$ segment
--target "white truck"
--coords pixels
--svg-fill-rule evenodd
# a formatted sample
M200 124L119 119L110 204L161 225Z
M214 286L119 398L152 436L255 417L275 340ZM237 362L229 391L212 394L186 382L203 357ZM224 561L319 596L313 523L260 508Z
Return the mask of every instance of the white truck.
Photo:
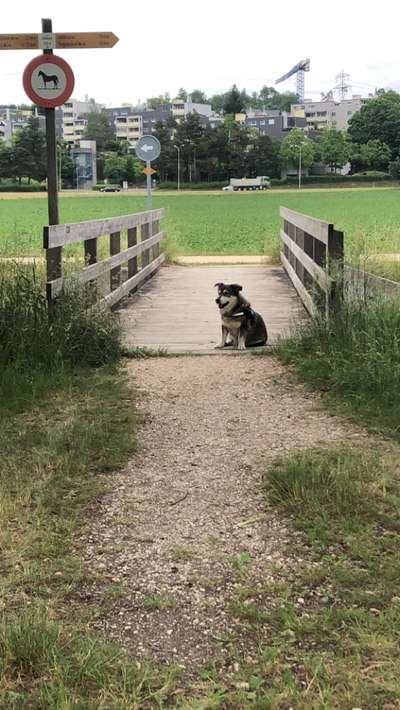
M235 191L240 190L262 190L271 188L270 178L267 176L258 176L254 178L230 178L230 188Z

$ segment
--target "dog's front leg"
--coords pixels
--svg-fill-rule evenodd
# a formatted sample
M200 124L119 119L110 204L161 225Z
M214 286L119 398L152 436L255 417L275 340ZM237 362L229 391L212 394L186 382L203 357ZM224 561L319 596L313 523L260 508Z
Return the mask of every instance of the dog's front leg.
M245 350L246 348L246 334L242 332L241 328L239 331L238 338L238 350Z
M216 346L215 350L216 349L223 349L227 340L228 334L228 330L223 324L222 327L222 339L220 344Z

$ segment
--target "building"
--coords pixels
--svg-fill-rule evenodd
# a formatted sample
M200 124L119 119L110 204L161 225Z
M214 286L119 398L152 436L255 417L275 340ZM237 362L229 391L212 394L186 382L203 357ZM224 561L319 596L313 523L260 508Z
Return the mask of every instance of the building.
M82 138L88 121L84 116L92 111L99 111L103 109L105 105L98 104L92 100L79 101L75 99L70 99L62 107L62 137L66 143L73 145Z
M310 129L320 130L324 128L335 128L338 130L347 130L351 118L370 98L364 98L359 95L353 95L352 99L345 99L341 101L335 101L331 99L316 102L306 101L301 104L292 104L291 109L291 115L295 117L304 117Z
M40 114L37 107L20 107L13 105L9 106L0 106L0 136L5 142L10 143L13 137L18 130L26 127L33 116L39 120L39 127L45 132L45 116ZM60 135L61 127L61 111L56 108L56 125L57 135Z
M260 134L264 134L279 140L283 139L288 132L294 128L307 128L307 123L305 117L297 116L292 116L287 111L271 110L263 112L261 111L250 111L246 114L236 114L235 120L241 124L252 127L257 130Z
M190 100L189 96L187 101L177 98L173 100L171 105L172 111L172 116L177 122L191 113L196 113L209 119L212 115L212 107L208 104L194 103Z

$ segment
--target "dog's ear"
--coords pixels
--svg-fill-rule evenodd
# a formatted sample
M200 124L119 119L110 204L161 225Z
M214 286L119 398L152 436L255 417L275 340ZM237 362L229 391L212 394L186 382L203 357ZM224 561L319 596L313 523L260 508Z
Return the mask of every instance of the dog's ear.
M222 291L224 287L225 284L222 282L218 282L214 284L214 287L217 287L219 291Z
M241 291L242 291L242 286L238 284L231 284L231 289L238 293Z

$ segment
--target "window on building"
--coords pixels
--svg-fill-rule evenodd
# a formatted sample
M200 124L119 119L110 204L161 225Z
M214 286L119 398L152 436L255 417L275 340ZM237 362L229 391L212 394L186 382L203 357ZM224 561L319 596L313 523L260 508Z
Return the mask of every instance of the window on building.
M332 116L336 116L336 112L332 112L331 116L332 114Z
M275 123L275 119L268 119L268 125L274 125Z
M352 115L353 112L352 111L348 111L347 114L348 116Z

